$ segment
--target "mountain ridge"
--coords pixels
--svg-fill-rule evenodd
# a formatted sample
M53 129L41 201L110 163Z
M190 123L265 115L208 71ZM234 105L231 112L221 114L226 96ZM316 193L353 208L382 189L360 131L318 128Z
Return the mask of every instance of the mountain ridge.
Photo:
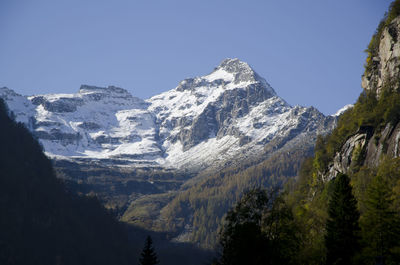
M24 97L6 88L0 88L0 97L4 98L18 121L23 122L35 135L43 145L47 155L54 158L81 161L94 159L116 165L125 166L130 165L150 167L162 166L167 168L184 169L194 172L217 166L239 155L246 159L262 154L266 148L271 150L296 137L313 130L319 133L325 133L330 130L324 127L325 119L334 124L334 118L326 117L312 107L307 108L298 106L293 107L277 95L273 88L246 63L239 60L227 58L208 75L185 79L175 88L145 100L135 97L126 90L115 86L101 87L82 85L76 94L52 94ZM209 153L212 146L213 152Z
M208 75L185 79L175 88L145 100L134 97L124 89L112 86L104 88L85 85L75 94L53 94L24 97L4 88L0 90L0 96L7 101L17 120L25 123L42 144L47 155L53 158L58 177L65 181L70 190L80 194L95 194L125 222L150 230L168 233L170 238L179 242L193 242L207 248L215 247L218 224L224 213L239 197L243 191L255 185L282 185L286 180L296 176L300 161L311 154L318 135L328 133L336 126L337 116L326 116L313 107L292 106L276 94L275 90L246 63L236 59L226 59ZM208 216L213 220L206 223L207 230L195 231L205 222L203 213L205 209L214 213ZM210 187L208 183L215 183L215 187Z

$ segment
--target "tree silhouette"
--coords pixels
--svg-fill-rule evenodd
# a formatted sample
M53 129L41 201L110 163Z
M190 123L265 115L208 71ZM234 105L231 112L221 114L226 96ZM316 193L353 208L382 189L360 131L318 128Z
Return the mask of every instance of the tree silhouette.
M154 265L159 263L159 261L156 254L154 249L152 245L152 240L150 236L147 236L144 247L141 254L141 258L139 260L141 265Z
M284 200L277 195L277 190L268 191L261 189L256 189L245 193L241 200L227 213L224 225L220 233L220 242L222 249L220 260L214 264L227 265L243 265L241 264L254 265L283 264L294 264L292 259L296 256L298 238L296 238L296 229L291 211L285 204Z
M329 218L326 225L327 233L325 237L325 244L327 251L326 263L329 264L344 264L342 265L352 264L353 258L359 249L359 230L360 230L358 222L360 214L357 209L357 201L352 193L352 189L348 175L339 174L334 181L333 191L328 208Z
M400 221L396 212L393 208L393 200L394 198L392 190L386 179L379 175L377 175L372 181L368 188L367 192L368 196L366 202L367 209L362 219L361 225L362 224L364 240L367 246L365 250L365 256L373 260L375 259L377 264L398 264L399 260L399 255L398 250L400 246Z
M123 265L132 264L135 260L132 253L126 230L111 214L107 212L96 198L83 197L68 191L62 182L57 179L50 160L44 154L41 146L24 125L16 122L9 117L10 113L4 101L0 97L0 234L0 265L18 264L31 265L37 264L46 265L60 264L67 265L85 265L90 264L103 265L116 264Z

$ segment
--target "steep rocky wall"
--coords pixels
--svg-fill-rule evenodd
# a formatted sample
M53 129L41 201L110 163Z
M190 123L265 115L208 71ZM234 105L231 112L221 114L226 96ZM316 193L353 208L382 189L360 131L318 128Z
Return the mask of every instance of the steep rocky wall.
M346 140L340 151L336 153L327 171L322 177L325 181L329 180L336 176L338 172L345 173L351 173L357 170L361 166L377 166L381 160L383 156L394 157L399 157L400 123L387 123L376 127L368 126L364 126ZM362 78L362 86L367 93L372 91L376 93L378 99L386 86L393 93L398 93L400 85L400 16L391 21L389 25L383 28L379 41L379 49L376 55L368 59L372 61L370 67L367 68Z
M400 148L399 144L400 140L400 123L393 125L389 123L384 128L380 128L374 132L372 127L362 128L354 135L348 138L344 145L342 147L341 151L336 154L330 166L327 174L323 176L325 180L329 180L336 176L338 172L345 173L351 173L360 166L377 166L384 155L390 157L398 157L400 153Z
M372 64L370 69L366 71L362 77L362 87L366 90L376 91L378 97L381 92L383 87L389 82L398 81L400 76L400 44L399 40L400 36L400 17L397 17L386 27L383 30L379 43L379 50L377 55L370 58Z

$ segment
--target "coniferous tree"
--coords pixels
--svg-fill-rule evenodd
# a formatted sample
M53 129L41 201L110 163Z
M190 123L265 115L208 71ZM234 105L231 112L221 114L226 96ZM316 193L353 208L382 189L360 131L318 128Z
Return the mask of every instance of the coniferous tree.
M362 224L364 240L367 245L364 252L364 256L369 258L369 260L374 260L378 264L398 264L399 258L396 254L397 250L400 246L400 226L399 217L393 209L393 193L387 181L382 176L377 175L372 181L367 190L366 211L362 219L361 225Z
M357 202L352 193L349 177L343 174L338 174L333 184L333 189L331 198L329 202L328 210L329 218L327 221L326 228L327 233L325 237L325 244L327 252L326 261L327 265L334 264L340 264L347 265L353 263L353 259L359 248L359 230L360 230L358 222L360 214L357 209Z
M141 254L141 258L139 260L141 265L154 265L159 263L157 256L152 244L152 239L149 235L146 239L144 248L143 249Z
M283 199L276 195L276 191L267 192L261 189L255 189L245 194L233 209L228 212L225 220L225 224L220 234L221 238L222 254L219 262L213 264L230 265L240 265L244 264L253 265L284 264L294 264L296 253L298 249L298 239L296 236L296 228L291 211L286 205Z
M222 254L220 264L225 265L229 265L250 264L254 265L259 264L264 264L266 259L265 251L262 251L267 248L265 238L262 234L261 228L263 214L267 209L271 207L272 198L263 190L257 189L249 192L245 193L241 200L237 203L235 207L228 212L225 220L225 224L220 234L220 241L222 248Z

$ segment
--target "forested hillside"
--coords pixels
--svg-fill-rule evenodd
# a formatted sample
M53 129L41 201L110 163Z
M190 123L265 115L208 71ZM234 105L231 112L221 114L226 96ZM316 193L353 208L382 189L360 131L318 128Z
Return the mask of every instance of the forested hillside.
M303 158L311 154L312 150L305 148L298 148L290 153L285 151L279 153L257 164L250 167L243 165L243 168L238 167L226 169L214 174L203 177L197 182L189 184L191 186L185 187L178 195L166 195L156 196L143 203L145 206L138 204L133 204L126 212L122 219L123 221L134 222L135 218L143 216L143 210L153 208L154 214L161 214L156 222L148 223L148 228L160 231L171 231L176 233L176 240L190 242L198 242L201 246L212 250L216 247L218 239L218 232L223 217L229 208L233 206L240 198L244 192L259 187L281 187L287 180L296 176Z
M0 155L0 207L1 211L0 220L0 264L7 264L130 264L134 263L134 255L125 230L101 205L95 198L75 196L66 192L62 183L55 177L50 160L43 153L41 147L22 124L14 122L8 115L6 105L0 99L0 140L1 144Z
M400 151L399 147L400 135L400 43L400 1L396 0L391 4L390 9L379 25L366 51L368 56L362 81L363 91L354 106L341 116L336 129L328 135L319 137L316 144L314 156L304 161L297 179L288 182L281 196L273 196L272 192L261 191L246 193L235 207L229 211L221 231L220 238L222 249L221 256L215 264L239 264L237 260L247 260L251 264L400 264ZM285 253L273 246L281 242L285 242L287 249ZM263 249L255 250L259 244L265 245ZM259 242L256 247L253 242Z

